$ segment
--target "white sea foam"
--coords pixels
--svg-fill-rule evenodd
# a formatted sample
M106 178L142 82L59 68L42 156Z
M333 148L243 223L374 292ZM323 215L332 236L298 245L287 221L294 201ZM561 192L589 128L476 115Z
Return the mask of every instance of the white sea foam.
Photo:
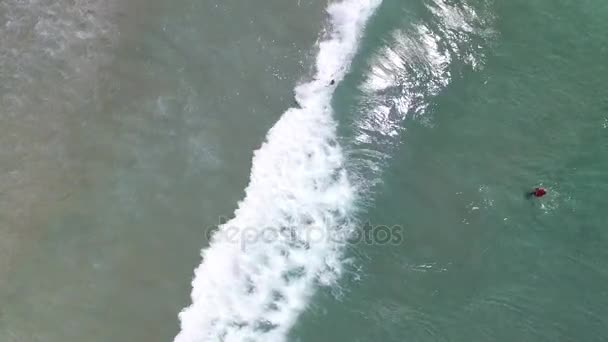
M289 329L305 307L316 284L326 285L331 284L340 271L340 250L344 241L336 238L336 234L350 231L348 220L354 198L354 191L345 174L342 152L335 140L335 128L330 103L335 86L344 76L355 53L363 27L381 0L346 0L331 4L327 9L331 25L328 38L320 43L316 64L317 72L314 80L296 87L296 98L301 108L290 108L268 133L267 140L254 154L250 183L246 189L246 196L239 204L233 219L222 225L213 237L209 247L202 252L203 261L195 271L192 294L192 304L180 313L181 329L174 342L231 341L284 341Z

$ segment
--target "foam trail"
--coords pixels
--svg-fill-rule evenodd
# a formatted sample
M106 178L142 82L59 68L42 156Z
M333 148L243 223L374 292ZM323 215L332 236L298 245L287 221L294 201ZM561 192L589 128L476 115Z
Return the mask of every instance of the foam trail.
M245 198L240 202L233 219L219 227L208 248L202 252L203 260L195 271L192 294L192 304L180 313L181 329L174 342L231 341L284 341L290 328L306 305L316 283L328 285L340 272L339 255L343 240L335 238L350 230L348 220L355 193L346 176L341 149L335 141L335 128L330 103L335 86L329 83L333 79L338 83L344 76L355 53L363 27L381 0L346 0L331 4L327 9L332 27L329 37L320 43L316 64L317 73L312 81L296 87L296 98L301 107L288 109L267 135L267 140L254 154L250 179Z

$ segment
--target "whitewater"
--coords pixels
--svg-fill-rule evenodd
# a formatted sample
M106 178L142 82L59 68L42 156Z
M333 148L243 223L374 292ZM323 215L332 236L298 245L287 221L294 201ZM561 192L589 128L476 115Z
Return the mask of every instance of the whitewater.
M220 226L211 239L209 247L202 251L202 263L196 268L191 293L192 304L180 313L181 329L174 342L231 341L284 341L291 327L307 304L316 287L330 285L340 276L340 254L346 238L353 228L351 220L356 194L355 187L350 183L345 170L342 150L336 140L336 125L331 107L331 100L335 89L345 75L355 54L364 26L382 0L346 0L328 5L327 11L330 25L325 39L319 43L319 50L316 60L316 73L312 80L296 87L295 95L300 108L289 108L271 129L262 145L254 154L249 184L233 218Z

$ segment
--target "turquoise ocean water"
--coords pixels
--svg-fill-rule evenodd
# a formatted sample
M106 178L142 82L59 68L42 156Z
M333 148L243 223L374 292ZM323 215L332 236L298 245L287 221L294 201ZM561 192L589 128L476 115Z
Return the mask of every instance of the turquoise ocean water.
M78 1L28 2L9 0L0 3L0 341L177 341L605 341L608 337L608 235L605 231L608 184L608 102L605 83L608 78L608 4L601 1L367 0L321 3L306 1L227 2L173 1ZM536 186L546 187L548 196L529 200L524 194Z

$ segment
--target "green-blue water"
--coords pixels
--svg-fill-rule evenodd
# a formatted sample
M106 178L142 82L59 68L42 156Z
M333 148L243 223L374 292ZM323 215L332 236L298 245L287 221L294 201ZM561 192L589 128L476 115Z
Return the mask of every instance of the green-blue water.
M318 286L286 337L290 341L601 341L608 339L608 234L606 230L608 199L608 66L608 3L597 0L578 1L384 0L367 23L351 68L332 97L338 140L344 151L346 169L359 194L356 216L360 223L400 227L398 243L357 243L347 247L341 278L331 286ZM188 304L192 271L200 261L199 250L208 244L205 233L223 217L231 218L247 187L253 150L259 148L268 130L291 105L294 85L310 76L322 29L329 27L322 17L325 4L297 1L203 3L198 1L107 3L95 1L26 4L10 0L0 4L0 341L169 341L179 332L178 312ZM526 200L525 193L536 186L547 187L547 197Z
M422 119L404 120L405 130L392 142L395 146L365 217L375 224L404 226L404 242L396 246L366 246L352 249L359 272L343 282L340 299L322 293L292 334L294 340L313 341L604 341L608 333L606 318L608 262L605 206L608 189L608 132L606 126L608 107L604 82L608 79L606 37L608 7L599 1L581 3L514 1L490 4L492 39L483 50L485 65L478 71L457 64L452 67L453 81L433 99L426 113L431 124ZM398 5L386 1L373 22L369 32L386 31L383 20ZM357 107L356 73L339 100L348 109ZM539 200L526 200L523 193L539 183L549 189L549 195ZM370 57L361 56L357 71L364 73ZM368 37L368 50L376 50L377 37ZM399 10L412 12L408 5ZM408 18L401 27L411 25Z

